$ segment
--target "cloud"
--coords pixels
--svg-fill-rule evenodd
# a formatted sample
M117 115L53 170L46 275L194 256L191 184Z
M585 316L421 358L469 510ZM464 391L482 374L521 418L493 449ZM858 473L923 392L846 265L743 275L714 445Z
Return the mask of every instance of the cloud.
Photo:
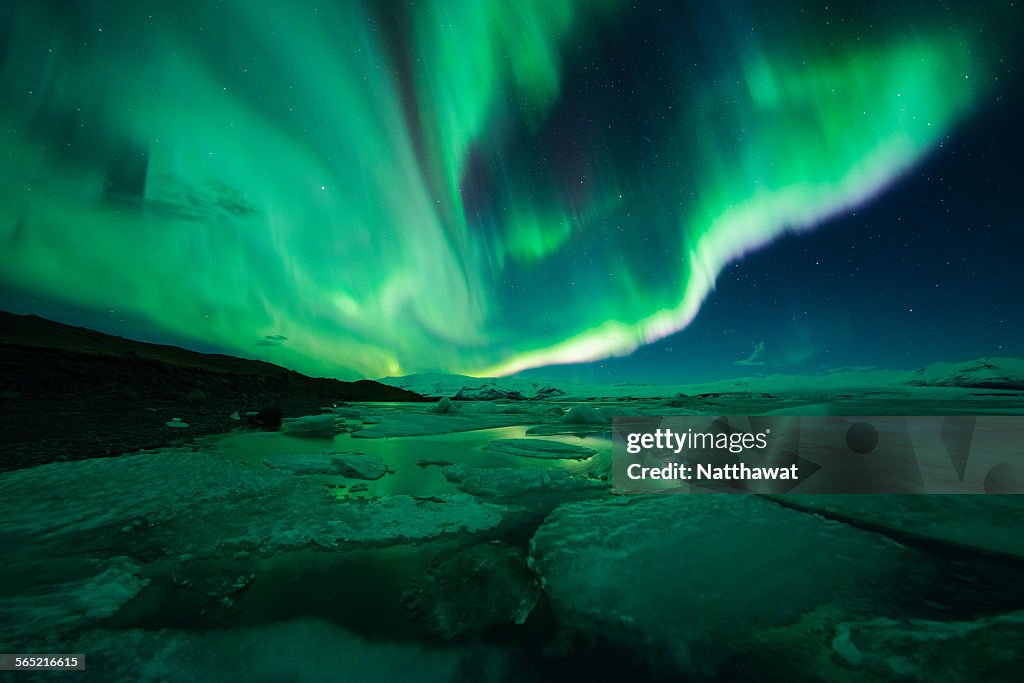
M762 366L765 364L761 359L765 350L765 342L762 341L755 344L753 350L747 358L733 362L735 365L742 366Z

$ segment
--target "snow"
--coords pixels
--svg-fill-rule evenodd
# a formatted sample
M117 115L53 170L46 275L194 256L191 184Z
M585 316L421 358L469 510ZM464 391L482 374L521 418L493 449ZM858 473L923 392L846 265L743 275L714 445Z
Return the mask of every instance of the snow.
M788 393L826 392L838 389L873 389L923 387L946 387L1024 390L1024 359L1010 358L982 358L958 363L936 363L913 371L880 369L871 367L839 368L818 374L795 375L775 373L698 383L661 384L627 383L612 385L588 385L564 382L545 382L513 376L498 378L479 378L434 373L385 378L379 381L425 394L454 396L463 388L465 398L475 398L474 391L492 387L504 392L516 392L524 397L571 401L588 400L659 399L676 402L665 407L685 408L699 401L698 394L750 392L754 395L766 391Z
M465 400L526 399L540 399L557 398L563 394L564 386L530 380L514 376L497 378L493 377L480 378L462 375L438 373L421 373L399 377L387 377L377 380L382 383L410 390L423 395L457 397Z
M936 363L898 377L893 383L917 386L979 388L998 390L1009 390L1020 391L1024 390L1024 359L1010 358L983 358L959 363Z

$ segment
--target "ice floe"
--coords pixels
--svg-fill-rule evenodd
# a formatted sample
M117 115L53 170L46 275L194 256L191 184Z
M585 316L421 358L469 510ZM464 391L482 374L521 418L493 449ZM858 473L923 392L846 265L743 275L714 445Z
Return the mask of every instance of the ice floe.
M315 474L336 475L357 479L375 480L384 476L389 471L379 456L370 456L359 453L333 452L284 454L270 456L264 459L264 464L274 469L286 470L301 475L311 475Z
M326 495L319 484L283 471L235 462L207 454L188 451L163 451L155 453L58 463L0 474L0 494L4 523L0 531L0 545L20 549L25 558L45 556L50 552L76 553L125 544L125 529L131 532L128 548L146 554L210 556L214 554L242 550L268 554L312 545L327 548L356 544L376 545L420 541L456 533L471 533L494 527L501 522L505 509L462 493L424 498L400 496L344 501ZM67 494L67 482L74 482L74 495Z
M793 511L753 496L695 495L654 495L564 504L553 511L531 540L531 565L540 576L559 624L589 637L600 637L654 659L666 657L665 665L711 675L730 653L730 643L752 629L788 623L809 609L864 580L894 571L906 551L881 537L845 525Z
M320 415L314 415L297 418L282 419L281 428L282 433L293 437L330 439L343 430L336 425L336 417L332 412Z
M90 559L83 561L77 571L83 577L62 581L38 580L22 591L0 597L0 645L18 641L30 633L55 633L85 626L112 615L138 594L150 581L140 576L141 565L126 557L118 556L106 559ZM7 553L6 562L13 562L18 554Z
M511 455L542 459L563 459L584 460L594 455L597 451L587 447L550 440L526 438L518 438L514 439L500 439L489 442L484 449Z
M572 493L589 492L607 488L607 484L599 480L573 475L561 469L517 468L504 467L492 468L478 468L460 464L443 468L442 473L447 480L454 483L458 490L480 497L500 499L521 497L525 495L543 493Z
M935 546L941 546L1024 561L1024 495L850 495L806 494L770 497L792 508L818 514L888 534L898 539L904 539Z

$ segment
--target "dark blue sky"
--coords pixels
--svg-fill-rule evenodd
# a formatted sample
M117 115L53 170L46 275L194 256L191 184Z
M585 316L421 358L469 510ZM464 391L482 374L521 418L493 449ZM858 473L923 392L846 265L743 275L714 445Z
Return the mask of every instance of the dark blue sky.
M691 327L626 357L588 364L541 369L527 375L593 382L648 381L700 381L754 374L817 372L838 367L867 366L907 370L938 361L956 361L985 356L1024 356L1024 140L1019 117L1024 108L1019 75L992 94L976 117L947 137L929 159L875 201L808 233L788 236L726 269ZM764 348L745 364L757 347Z

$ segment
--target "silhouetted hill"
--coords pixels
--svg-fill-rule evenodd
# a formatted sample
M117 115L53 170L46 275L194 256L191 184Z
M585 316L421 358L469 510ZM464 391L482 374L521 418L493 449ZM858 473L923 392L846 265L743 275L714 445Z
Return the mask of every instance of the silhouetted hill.
M320 406L347 401L427 401L418 394L369 380L347 382L324 378L314 378L265 362L217 354L204 354L172 346L140 342L39 318L0 311L0 472L50 461L114 454L163 445L201 435L228 431L244 422L230 419L230 415L279 405L285 417L319 413ZM175 417L189 424L187 429L168 428L165 423Z

